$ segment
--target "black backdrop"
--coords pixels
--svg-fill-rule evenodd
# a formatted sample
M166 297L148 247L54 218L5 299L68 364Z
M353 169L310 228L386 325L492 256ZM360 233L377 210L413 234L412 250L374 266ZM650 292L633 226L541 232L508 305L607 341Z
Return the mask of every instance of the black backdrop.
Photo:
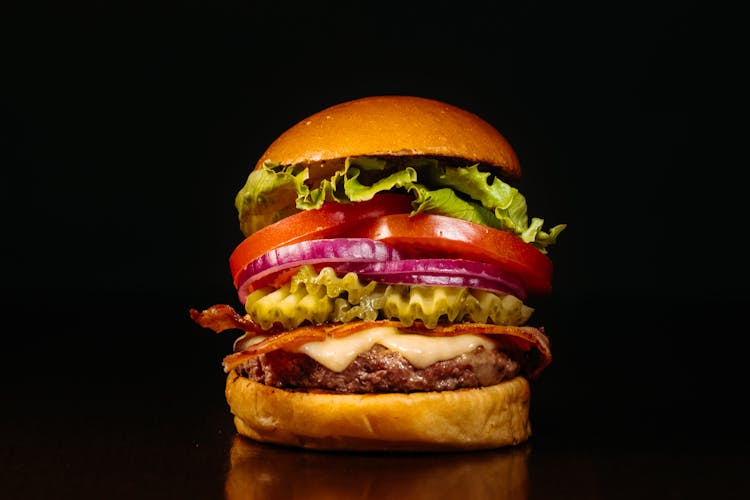
M225 259L241 239L232 198L264 148L283 130L313 112L342 101L373 94L410 94L439 99L475 112L497 127L515 146L525 172L521 186L533 215L569 226L550 253L555 266L554 294L538 303L534 323L546 325L556 358L535 386L532 411L538 435L562 442L605 446L629 443L721 446L747 438L735 383L742 374L743 308L747 301L739 241L717 225L733 217L715 182L720 178L698 153L707 124L697 118L703 96L692 66L698 47L691 5L683 2L593 8L568 4L499 6L492 2L339 4L335 2L219 4L197 1L139 6L132 4L12 8L3 21L2 164L3 384L12 404L4 417L15 424L33 415L76 416L95 411L105 419L154 413L166 415L221 402L223 377L219 362L233 338L204 331L189 322L188 308L235 300Z

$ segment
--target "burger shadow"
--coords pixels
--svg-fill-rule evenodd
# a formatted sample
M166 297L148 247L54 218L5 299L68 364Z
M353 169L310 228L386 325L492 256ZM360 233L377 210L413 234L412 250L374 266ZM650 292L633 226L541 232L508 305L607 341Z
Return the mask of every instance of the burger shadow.
M277 446L257 443L238 435L233 440L230 452L230 466L225 482L226 498L261 499L323 499L356 498L361 499L406 498L414 499L457 498L515 500L528 499L528 461L531 450L530 443L501 449L467 453L455 452L422 454L418 453L367 453L304 451Z

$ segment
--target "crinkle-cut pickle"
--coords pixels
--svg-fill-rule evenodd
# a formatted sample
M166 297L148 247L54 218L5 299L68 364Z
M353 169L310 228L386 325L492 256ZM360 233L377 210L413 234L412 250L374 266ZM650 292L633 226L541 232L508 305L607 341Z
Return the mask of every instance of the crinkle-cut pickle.
M503 325L523 325L534 311L515 296L461 287L441 287L405 285L385 285L373 281L362 283L354 272L338 277L331 267L324 268L317 273L309 266L303 266L290 282L277 289L269 287L254 291L247 297L246 312L264 329L270 329L276 322L288 329L298 327L304 323L345 322L356 320L367 320L385 319L398 320L408 327L416 321L421 321L428 327L435 327L442 319L454 322L468 320L475 322Z

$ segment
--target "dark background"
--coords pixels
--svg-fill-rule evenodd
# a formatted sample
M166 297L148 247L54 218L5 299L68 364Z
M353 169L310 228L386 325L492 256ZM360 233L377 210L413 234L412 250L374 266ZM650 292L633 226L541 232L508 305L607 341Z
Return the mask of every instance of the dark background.
M498 128L515 147L523 167L522 189L532 215L569 226L549 253L555 265L554 294L538 302L532 323L546 325L555 360L533 387L532 415L537 443L552 449L614 449L743 457L748 436L743 387L748 295L739 214L733 211L736 184L722 164L704 154L704 141L715 125L700 116L717 95L701 81L699 60L708 54L690 2L627 3L596 7L560 2L550 8L534 2L505 6L492 2L364 4L329 2L239 4L189 1L168 3L12 7L3 17L2 161L2 387L4 394L5 479L25 493L30 470L79 472L104 457L138 470L129 439L154 447L145 468L180 474L183 461L206 460L205 476L222 469L222 448L200 456L199 443L227 430L220 359L231 347L232 335L216 336L189 321L188 308L236 302L227 266L228 253L242 240L232 200L264 148L286 128L324 107L366 95L405 94L439 99L477 113ZM198 476L182 479L204 490Z

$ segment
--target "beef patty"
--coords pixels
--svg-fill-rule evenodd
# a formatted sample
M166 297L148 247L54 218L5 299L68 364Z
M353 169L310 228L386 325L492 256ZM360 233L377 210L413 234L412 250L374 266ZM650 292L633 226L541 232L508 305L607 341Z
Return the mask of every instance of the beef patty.
M451 359L437 362L425 368L417 368L399 353L376 344L368 351L361 354L342 372L335 372L327 368L305 354L277 350L252 358L237 368L238 374L269 386L288 389L316 389L344 393L365 393L435 391L444 391L493 385L512 378L521 373L523 360L515 360L505 353L481 347Z

